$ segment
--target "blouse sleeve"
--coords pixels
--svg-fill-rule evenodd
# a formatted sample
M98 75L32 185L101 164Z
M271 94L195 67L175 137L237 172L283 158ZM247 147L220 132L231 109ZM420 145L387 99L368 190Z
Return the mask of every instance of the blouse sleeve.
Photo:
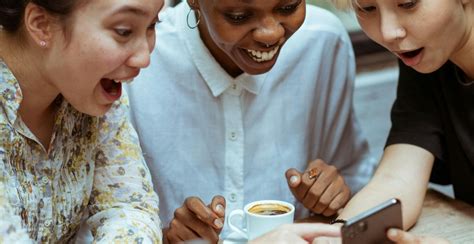
M127 115L128 101L125 96L116 104L112 108L102 119L100 128L102 137L96 155L95 172L93 188L89 208L91 215L87 223L91 226L95 242L106 243L116 242L133 243L161 243L162 236L158 211L158 197L154 191L149 171L146 165L140 148L137 134L129 122Z
M0 243L33 243L29 237L26 231L21 224L21 218L15 213L14 209L10 203L7 196L7 185L8 175L5 168L6 158L5 146L0 147ZM2 140L10 138L2 133Z

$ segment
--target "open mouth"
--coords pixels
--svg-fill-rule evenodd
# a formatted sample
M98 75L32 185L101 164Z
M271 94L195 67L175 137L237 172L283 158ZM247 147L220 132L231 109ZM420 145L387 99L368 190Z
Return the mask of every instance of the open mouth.
M118 99L121 95L122 87L122 83L119 81L114 80L106 78L104 78L100 80L100 83L103 89L111 98Z
M401 53L398 54L403 58L409 59L417 56L423 49L424 48L420 48L412 51Z
M244 49L251 58L255 61L260 63L262 62L266 62L272 60L275 56L279 49L279 46L276 46L275 48L267 52L263 51L247 49Z

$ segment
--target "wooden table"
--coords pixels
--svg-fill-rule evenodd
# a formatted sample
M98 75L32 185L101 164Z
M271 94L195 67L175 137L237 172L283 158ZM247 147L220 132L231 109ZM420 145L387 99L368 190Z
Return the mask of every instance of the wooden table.
M410 231L411 232L422 235L431 235L447 239L453 243L474 243L474 207L461 201L450 198L434 190L429 189L425 198L421 215L417 223Z
M435 190L429 189L426 194L421 215L417 223L410 231L419 235L429 235L444 238L455 244L474 244L474 207L461 201L450 198ZM329 218L323 218L319 216L315 216L302 220L298 220L295 222L328 222Z

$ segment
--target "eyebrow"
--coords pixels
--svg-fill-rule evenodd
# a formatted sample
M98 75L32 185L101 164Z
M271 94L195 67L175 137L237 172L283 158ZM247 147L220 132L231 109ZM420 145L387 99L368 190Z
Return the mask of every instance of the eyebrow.
M148 18L149 14L147 11L146 11L142 9L132 6L124 6L120 8L112 12L114 13L111 14L127 13L131 13L136 15L147 16Z

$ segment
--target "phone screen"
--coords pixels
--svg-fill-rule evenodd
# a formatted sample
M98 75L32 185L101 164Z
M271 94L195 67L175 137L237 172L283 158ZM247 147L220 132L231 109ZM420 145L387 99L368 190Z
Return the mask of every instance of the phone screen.
M385 236L388 229L393 227L402 229L402 220L401 203L397 198L393 198L350 219L343 225L341 230L342 234L342 243L346 244L365 243L363 244L382 243L394 243Z

